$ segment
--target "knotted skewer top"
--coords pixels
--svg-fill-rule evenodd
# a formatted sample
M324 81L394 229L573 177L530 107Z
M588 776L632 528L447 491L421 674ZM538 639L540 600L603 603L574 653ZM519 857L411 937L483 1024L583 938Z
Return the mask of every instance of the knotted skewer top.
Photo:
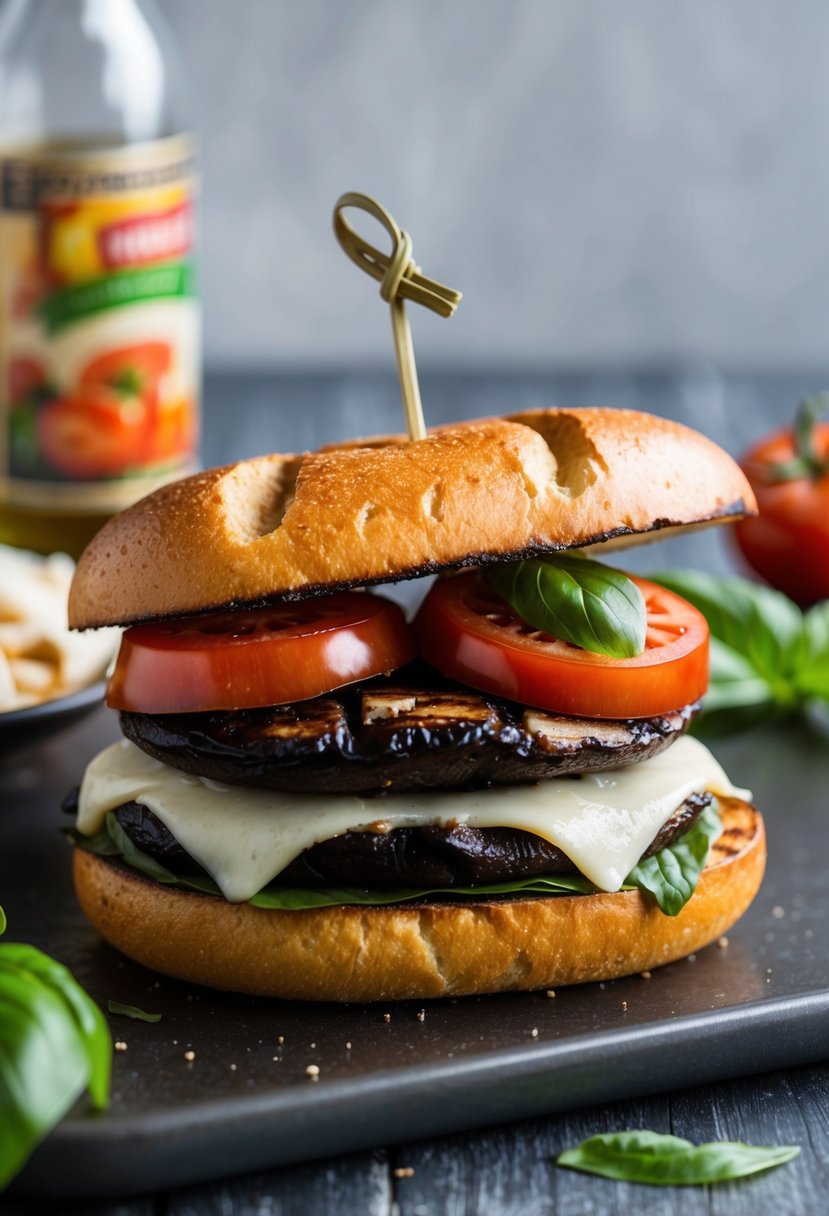
M453 315L461 299L461 293L423 275L413 259L411 238L380 203L369 196L348 191L339 198L334 208L333 223L335 234L345 253L362 269L380 283L380 296L390 304L394 343L408 430L411 439L424 438L426 433L410 328L404 305L405 299L420 304L447 318ZM378 250L357 233L345 219L343 211L350 207L361 209L380 222L392 238L392 249L390 255Z

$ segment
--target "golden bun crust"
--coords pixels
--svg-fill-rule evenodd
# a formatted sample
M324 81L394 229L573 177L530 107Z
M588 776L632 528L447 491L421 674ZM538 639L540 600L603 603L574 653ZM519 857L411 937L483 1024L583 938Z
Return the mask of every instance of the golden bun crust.
M664 529L731 520L756 510L751 488L735 462L711 441L679 424L633 410L551 409L441 428L416 443L385 437L301 456L269 455L206 471L163 487L109 521L82 554L70 595L69 618L74 629L123 624L284 597L297 598L349 585L391 581L448 567L629 537Z
M540 988L611 979L660 966L700 949L727 931L753 901L764 874L766 854L763 820L751 806L734 799L722 800L724 833L713 849L694 895L677 917L667 917L640 891L470 903L328 908L293 912L265 910L155 883L78 848L74 854L74 881L82 910L105 939L138 962L176 978L223 989L276 998L354 1002L432 998Z

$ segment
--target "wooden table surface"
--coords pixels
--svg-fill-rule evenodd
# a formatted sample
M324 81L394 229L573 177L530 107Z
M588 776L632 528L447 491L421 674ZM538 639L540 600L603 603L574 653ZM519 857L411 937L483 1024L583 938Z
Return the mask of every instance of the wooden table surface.
M0 1202L0 1213L15 1216L51 1212L92 1216L327 1216L472 1216L617 1214L720 1213L730 1216L811 1216L829 1209L829 1066L825 1063L768 1073L759 1058L752 1077L480 1131L295 1166L137 1199L89 1202L38 1200L8 1193ZM721 376L705 364L681 369L594 374L437 373L421 377L427 416L431 422L549 404L630 406L677 417L701 428L736 453L753 436L786 420L801 393L823 387L824 379L815 375ZM398 401L391 375L352 371L272 376L225 373L208 378L204 458L209 464L265 450L293 450L350 435L398 428ZM602 1180L555 1168L557 1153L596 1132L647 1127L695 1140L734 1139L759 1144L800 1144L799 1160L772 1173L746 1182L699 1189L654 1188ZM730 560L725 549L698 535L663 545L659 560L726 571Z
M25 1199L9 1196L0 1205L3 1216L37 1216L54 1213L64 1216L611 1216L823 1216L829 1192L829 1066L824 1064L539 1120L464 1135L389 1148L242 1177L133 1200L88 1203ZM655 1188L594 1178L554 1167L557 1153L591 1134L612 1129L643 1127L700 1140L726 1138L758 1143L799 1143L803 1150L797 1161L770 1174L745 1181L702 1188Z

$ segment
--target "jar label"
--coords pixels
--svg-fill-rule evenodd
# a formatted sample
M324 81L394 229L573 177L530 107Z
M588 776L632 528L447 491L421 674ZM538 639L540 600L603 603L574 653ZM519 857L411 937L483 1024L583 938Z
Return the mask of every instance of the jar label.
M0 500L23 506L112 512L194 466L198 424L199 370L199 311L192 263L195 181L193 142L187 135L110 150L45 146L0 150Z

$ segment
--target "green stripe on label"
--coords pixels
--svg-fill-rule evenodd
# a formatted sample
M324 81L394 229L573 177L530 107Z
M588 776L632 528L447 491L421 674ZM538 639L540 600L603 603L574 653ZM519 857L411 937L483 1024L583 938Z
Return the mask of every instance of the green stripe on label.
M54 333L78 320L113 308L159 298L186 297L195 295L195 275L193 266L185 263L172 263L160 266L117 272L98 279L63 289L48 297L40 303L38 311L49 333Z

